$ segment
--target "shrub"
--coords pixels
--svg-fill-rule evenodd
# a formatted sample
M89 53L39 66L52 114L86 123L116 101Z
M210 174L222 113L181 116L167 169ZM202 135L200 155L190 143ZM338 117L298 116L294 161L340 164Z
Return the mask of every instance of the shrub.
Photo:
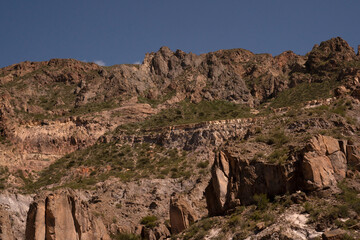
M268 158L269 162L274 163L278 163L282 164L283 163L287 160L288 156L288 154L289 150L286 148L280 148L282 149L277 149L272 152L269 156Z
M340 83L333 80L329 81L324 81L319 83L315 82L311 83L303 83L299 84L292 88L285 90L281 92L272 100L271 107L275 108L286 107L290 106L299 105L304 102L309 101L316 99L323 99L328 98L332 96L332 90L336 88Z
M256 203L257 209L261 210L265 210L266 209L269 202L269 199L268 199L266 194L255 194L253 197L253 198Z
M198 162L197 167L201 168L205 168L209 165L209 161L204 161L199 163Z
M342 191L342 192L339 196L339 198L343 200L348 207L352 209L358 214L360 214L360 199L357 197L358 193L358 192L350 188L343 182L339 184L339 186Z
M153 228L157 226L158 224L158 218L156 216L152 215L148 216L147 216L141 219L140 223L144 225L148 228Z
M274 131L269 133L268 135L260 135L255 138L256 143L257 142L261 142L265 143L269 145L275 145L275 147L281 147L285 144L289 142L289 138L285 135L284 131L278 129Z

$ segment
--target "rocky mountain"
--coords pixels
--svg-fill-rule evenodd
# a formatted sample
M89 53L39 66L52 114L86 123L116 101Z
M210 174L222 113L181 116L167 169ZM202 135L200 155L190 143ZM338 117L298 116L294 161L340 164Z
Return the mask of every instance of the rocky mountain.
M146 54L142 64L128 64L105 67L70 59L54 59L44 62L24 62L0 69L0 233L1 239L265 239L360 239L360 233L360 124L360 56L342 39L337 37L316 45L304 57L288 51L274 57L269 54L256 54L243 49L222 50L200 55L162 47L158 52Z

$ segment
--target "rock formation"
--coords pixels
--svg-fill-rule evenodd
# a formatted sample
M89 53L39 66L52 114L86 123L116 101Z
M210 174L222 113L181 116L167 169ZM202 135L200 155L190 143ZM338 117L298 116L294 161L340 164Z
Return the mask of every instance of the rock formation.
M311 52L309 53L307 62L305 64L309 71L312 72L323 73L331 71L337 71L340 66L346 62L348 62L356 60L356 55L354 49L350 47L348 43L339 37L323 42L319 45L315 45Z
M193 223L197 220L197 217L194 211L190 205L183 196L179 195L181 196L175 196L171 198L170 203L170 220L171 230L172 234L176 234L179 233L190 226Z
M165 225L161 224L158 226L157 226L153 229L145 227L142 227L141 233L141 237L142 239L151 240L161 240L168 239L171 235L171 234L169 230Z
M15 240L14 234L12 230L11 222L9 217L9 213L5 210L3 206L0 205L0 239L9 240Z
M293 192L295 189L297 178L295 168L293 163L286 165L275 164L258 161L254 161L250 162L242 159L241 156L234 155L230 152L227 151L218 153L211 171L212 177L207 188L206 187L205 193L208 209L210 215L219 215L223 214L228 210L240 204L246 205L254 202L253 197L256 194L266 194L271 197L288 192Z
M346 158L346 149L356 149L347 145L347 141L337 140L329 136L317 135L310 139L306 147L292 156L289 156L287 162L283 164L280 163L276 164L263 161L249 161L243 158L230 148L217 154L211 171L212 177L205 191L209 215L220 215L240 204L245 205L253 203L253 196L257 194L265 194L271 198L277 195L294 192L298 190L311 191L332 187L336 187L338 182L346 177L347 165L348 159L352 159L354 155L351 150Z
M337 140L331 137L319 135L312 138L309 143L303 157L303 161L301 162L302 174L304 178L304 190L311 190L320 189L325 187L329 187L336 186L339 181L346 177L347 161L345 153L346 147L346 142Z
M30 203L33 201L33 197L31 195L19 194L12 193L7 191L0 192L0 201L1 211L3 218L5 226L10 223L11 228L11 232L13 233L14 238L19 240L24 239L26 226L27 211L28 213ZM3 239L8 239L4 237Z
M104 225L101 220L94 216L90 211L86 203L82 201L72 190L58 190L52 193L44 192L37 196L36 196L34 201L30 206L27 219L26 230L26 239L33 240L55 239L60 240L62 239L67 240L93 239L94 240L109 240L110 238Z

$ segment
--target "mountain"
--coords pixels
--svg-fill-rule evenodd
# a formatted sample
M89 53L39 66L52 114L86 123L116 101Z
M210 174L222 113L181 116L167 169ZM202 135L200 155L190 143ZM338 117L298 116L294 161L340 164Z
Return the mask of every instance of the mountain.
M304 57L288 51L274 57L269 54L256 54L244 49L221 50L199 55L162 47L158 52L146 54L142 64L128 64L105 67L70 59L54 59L44 62L23 62L0 69L0 199L0 234L3 239L143 239L331 239L360 239L360 180L360 124L360 58L344 39L337 37L316 45Z

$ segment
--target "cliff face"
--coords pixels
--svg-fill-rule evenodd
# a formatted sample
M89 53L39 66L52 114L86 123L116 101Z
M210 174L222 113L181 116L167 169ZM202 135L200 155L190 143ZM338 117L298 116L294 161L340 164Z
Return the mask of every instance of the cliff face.
M208 209L210 215L220 215L240 204L247 205L254 202L253 195L265 194L271 198L288 193L292 193L299 190L306 191L313 191L326 188L337 187L337 183L346 177L347 165L350 159L346 157L346 150L347 146L346 142L337 140L331 137L317 135L311 139L304 149L294 153L286 164L277 164L256 160L250 161L243 159L238 153L227 150L218 154L212 167L212 177L205 191Z
M27 217L25 239L33 240L52 239L76 240L85 239L89 239L109 240L110 238L104 225L100 219L92 215L86 203L77 196L74 191L68 190L61 190L53 193L43 193L35 197L34 201L30 206Z
M359 232L351 232L358 223L356 202L347 202L349 193L356 201L355 192L360 192L358 181L359 162L360 58L342 38L334 38L317 45L303 57L288 51L274 57L269 54L256 54L243 49L224 50L198 55L162 47L158 52L146 54L143 63L105 67L70 59L54 59L44 62L24 62L0 69L0 187L16 192L29 192L35 195L4 192L0 196L1 216L0 220L2 239L109 239L110 232L117 239L140 237L147 239L163 239L171 235L187 239L244 239L251 236L255 239L275 238L294 239L314 238L334 228L342 228L357 237ZM331 204L336 209L328 215L322 215ZM320 213L310 208L309 204L325 208ZM265 211L258 201L271 204ZM266 214L275 215L279 220L270 219ZM306 223L315 217L319 219L316 223ZM284 202L288 205L284 211L279 206ZM323 195L327 203L319 201Z

